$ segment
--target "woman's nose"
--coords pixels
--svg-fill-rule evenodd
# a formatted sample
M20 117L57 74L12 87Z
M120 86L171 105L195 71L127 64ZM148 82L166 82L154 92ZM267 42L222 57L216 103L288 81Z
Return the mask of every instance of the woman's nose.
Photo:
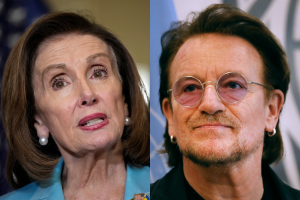
M80 103L79 101L80 106L87 106L95 104L97 101L97 97L94 91L94 88L91 86L86 82L81 82L80 97Z
M226 111L225 110L225 106L222 101L220 97L219 97L215 88L213 85L207 85L204 91L203 97L202 98L198 107L198 109L200 112L212 115L218 112Z

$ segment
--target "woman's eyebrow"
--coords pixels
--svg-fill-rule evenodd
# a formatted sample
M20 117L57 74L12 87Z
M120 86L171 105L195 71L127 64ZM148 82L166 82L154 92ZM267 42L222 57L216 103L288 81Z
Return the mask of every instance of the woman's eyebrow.
M109 59L110 61L110 56L106 53L97 53L93 54L87 57L86 60L88 63L89 63L95 59L95 58L100 57L105 57Z
M42 71L42 75L41 79L42 83L44 79L44 75L48 72L53 69L66 69L66 64L64 63L61 63L57 64L53 64L49 65ZM110 56L108 54L104 53L97 53L93 54L87 57L86 60L88 63L92 62L95 58L100 57L105 57L109 59L110 61Z
M44 79L44 75L48 72L53 69L60 69L58 68L63 69L67 68L66 67L65 63L61 63L57 64L53 64L49 65L43 70L42 75L42 82Z
M58 64L52 64L47 66L42 72L41 81L44 89L45 89L44 80L43 82L44 78L44 75L48 72L53 69L60 69L58 68L63 69L67 68L66 67L65 63L60 63Z

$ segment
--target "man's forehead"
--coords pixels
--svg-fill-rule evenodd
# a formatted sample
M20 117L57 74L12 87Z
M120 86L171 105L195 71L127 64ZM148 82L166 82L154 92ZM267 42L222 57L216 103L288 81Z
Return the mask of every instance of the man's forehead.
M234 71L247 75L248 73L251 79L256 73L256 76L261 76L263 62L257 50L247 41L239 37L226 35L214 34L205 34L199 35L190 38L180 47L171 64L169 73L170 83L172 84L179 78L185 76L195 76L198 78L205 78L208 76L215 76L217 77L229 71Z

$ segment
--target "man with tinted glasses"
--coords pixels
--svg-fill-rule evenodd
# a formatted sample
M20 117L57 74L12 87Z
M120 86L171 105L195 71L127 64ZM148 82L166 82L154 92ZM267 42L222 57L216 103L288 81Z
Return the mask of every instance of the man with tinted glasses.
M162 36L162 53L160 59L161 82L160 87L160 98L161 108L167 119L167 127L164 135L165 141L165 150L169 157L168 164L174 168L161 179L151 185L151 198L156 200L165 199L278 199L300 199L300 192L290 187L281 181L272 170L269 165L281 159L283 154L283 145L279 125L279 117L288 87L290 74L284 50L274 36L260 20L231 5L212 5L198 15L191 23L183 22L179 23Z

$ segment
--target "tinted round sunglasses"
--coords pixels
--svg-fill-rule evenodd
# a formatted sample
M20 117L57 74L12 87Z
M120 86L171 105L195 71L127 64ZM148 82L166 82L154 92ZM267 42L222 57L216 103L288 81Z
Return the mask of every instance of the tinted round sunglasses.
M185 107L192 107L198 104L202 100L205 89L205 84L210 83L215 83L217 93L219 97L228 103L235 103L240 101L247 95L248 91L248 84L254 84L265 87L268 90L267 86L254 82L250 81L248 82L246 78L241 74L237 72L228 72L219 77L218 82L212 81L208 81L203 83L198 79L192 76L188 76L182 77L176 80L172 88L166 91L168 92L172 92L174 99L181 105Z

